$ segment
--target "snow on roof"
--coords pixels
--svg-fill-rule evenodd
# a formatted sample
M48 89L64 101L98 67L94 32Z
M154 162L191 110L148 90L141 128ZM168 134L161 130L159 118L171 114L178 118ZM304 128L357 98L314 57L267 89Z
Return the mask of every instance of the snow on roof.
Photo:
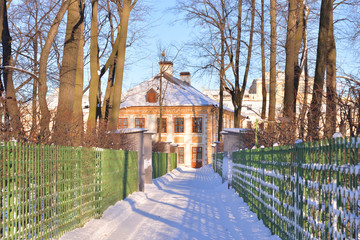
M164 73L162 80L162 88L163 106L213 106L218 107L219 103L207 96L202 93L187 83L168 74ZM159 95L160 87L160 76L156 74L156 76L146 81L141 83L133 88L124 93L122 99L121 108L140 106L158 106L159 104L157 100L155 103L147 102L146 99L146 94L150 89L154 89ZM225 109L232 112L233 110L224 106L224 110Z

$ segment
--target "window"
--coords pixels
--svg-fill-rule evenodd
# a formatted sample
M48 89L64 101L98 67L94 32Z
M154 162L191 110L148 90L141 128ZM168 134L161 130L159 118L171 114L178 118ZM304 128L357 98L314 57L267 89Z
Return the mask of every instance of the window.
M192 158L193 162L197 161L202 160L202 147L193 147L192 150Z
M184 118L175 118L174 121L174 132L177 133L184 133Z
M198 118L193 118L193 133L201 133L202 131L202 118L200 117L196 117Z
M135 128L145 128L145 119L143 118L135 118Z
M119 129L123 129L128 128L128 119L126 118L119 118Z
M161 128L162 126L162 131L160 132L165 133L167 132L167 120L166 118L162 118L162 124ZM159 132L160 124L159 118L157 118L157 132Z
M146 97L146 101L150 103L155 103L157 100L157 95L156 91L152 88L147 92Z
M252 128L252 122L251 121L247 121L247 128L250 129Z
M180 147L178 148L179 160L179 164L184 164L184 147Z

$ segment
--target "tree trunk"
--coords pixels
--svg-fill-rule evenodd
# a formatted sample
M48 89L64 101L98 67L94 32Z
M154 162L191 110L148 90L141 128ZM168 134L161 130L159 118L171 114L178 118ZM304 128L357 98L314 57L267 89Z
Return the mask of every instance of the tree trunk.
M255 21L255 0L251 0L251 20L250 33L250 37L248 47L247 59L243 81L239 96L238 103L239 109L239 113L237 114L241 115L241 111L243 98L244 95L247 82L248 75L250 67L251 60L251 56L253 43L253 37Z
M30 133L30 139L34 139L34 138L37 134L38 129L37 120L37 105L38 79L34 78L33 79L33 84L32 103L32 121ZM38 55L38 36L39 38L37 26L36 27L36 32L34 36L33 42L34 54L33 56L34 58L33 62L34 64L33 70L35 75L37 75L38 71L38 63L37 59Z
M110 107L112 102L112 98L111 93L113 88L116 65L117 54L118 45L115 45L114 36L114 30L112 18L111 13L111 8L109 2L109 0L107 0L107 9L109 13L109 17L108 15L110 26L111 41L112 49L113 49L111 54L115 53L113 57L107 61L109 61L109 71L107 85L104 97L102 109L101 114L102 123L105 127L106 130L106 126L109 116ZM119 39L119 35L118 34L117 39Z
M297 22L295 36L295 43L294 72L294 101L293 110L295 115L293 116L296 116L296 112L297 96L300 78L302 70L299 64L299 54L301 46L302 41L303 43L304 27L304 19L305 11L304 6L305 8L304 0L298 0L300 1L300 5L299 9L297 13Z
M223 127L223 94L224 90L225 74L225 62L224 64L225 58L225 39L223 31L221 33L221 40L220 59L220 72L219 70L220 78L219 96L220 98L219 104L218 129L218 141L221 141L221 136L220 132L222 131Z
M110 67L109 72L108 78L107 85L104 97L102 109L102 118L105 123L107 123L109 116L112 100L113 95L112 97L114 83L114 79L116 66L116 58L114 58L113 63Z
M308 124L308 139L313 141L319 139L319 124L321 113L322 98L323 92L324 79L326 64L326 59L328 48L327 46L329 29L330 14L332 10L333 1L326 0L322 0L321 6L320 17L319 31L318 40L317 53L315 73L313 89L313 94L311 103L309 111Z
M218 136L217 141L221 141L221 136L220 132L222 131L223 123L223 95L224 89L222 77L220 77L220 81L219 96L220 97L219 102L219 112L218 129ZM222 74L221 72L220 75ZM236 119L235 122L236 124Z
M287 35L285 48L286 50L286 54L285 77L285 84L284 107L284 117L288 118L292 122L294 118L294 107L295 101L294 94L295 90L294 81L295 66L294 64L296 60L296 56L297 56L295 47L295 39L297 16L297 6L298 8L297 0L289 0L288 9Z
M309 86L308 65L308 47L307 26L307 21L309 12L309 8L307 6L306 11L306 18L304 18L304 32L303 43L304 47L303 58L303 64L305 77L304 82L304 86L303 101L301 110L299 116L299 126L300 124L299 133L299 139L305 140L305 121L306 113L308 109L308 98Z
M268 119L270 123L271 128L272 127L275 120L276 98L276 59L277 37L277 25L276 20L277 16L277 4L276 0L271 0L270 3L270 13L271 21L270 19L271 30L271 34L270 39L271 37L270 56L270 84L269 105L269 117Z
M265 47L264 28L264 0L261 0L261 55L262 75L262 105L261 118L264 119L266 118L266 109L267 99L266 82L265 71L266 73L265 58Z
M83 48L84 44L84 23L82 20L79 27L80 32L79 35L80 37L78 43L79 44L77 58L76 76L75 83L74 97L73 118L72 133L73 145L77 146L81 145L82 141L83 134L84 128L82 107L83 89L84 62L83 60L84 58ZM85 2L81 1L80 10L81 18L84 18L84 3Z
M241 108L239 104L240 100L239 101L241 89L240 88L240 67L239 69L240 61L240 57L241 37L241 33L242 27L241 29L242 15L242 0L238 0L238 17L236 26L237 32L236 42L235 59L235 64L234 68L235 68L234 76L235 84L235 88L231 96L232 96L234 108L234 127L236 128L240 128L241 114Z
M47 89L47 62L51 48L52 44L53 43L57 33L59 25L61 22L68 8L71 1L69 0L64 0L48 32L46 40L41 52L39 67L39 76L38 80L39 84L39 91L38 96L41 115L40 122L40 137L39 141L46 143L50 135L49 127L51 116L48 107L46 99Z
M124 69L125 57L126 47L127 33L129 18L133 5L131 4L131 0L125 0L122 7L121 12L120 30L119 31L120 40L118 48L115 75L114 93L113 97L112 106L110 113L110 119L108 127L109 130L113 130L117 128L118 124L119 115L121 99L121 95Z
M100 82L98 81L100 80L98 70L99 72L98 47L98 0L92 0L92 11L91 24L91 28L90 59L90 70L91 76L89 94L89 113L87 127L88 127L87 132L93 135L96 125L97 101L97 94Z
M157 125L158 129L157 128L158 134L158 142L161 142L162 132L162 118L163 114L162 109L163 91L162 86L162 81L164 74L165 70L163 69L164 67L165 66L161 66L159 82L159 120Z
M325 135L328 138L332 138L332 136L336 131L336 120L337 114L336 107L337 103L336 98L336 48L334 35L333 14L333 10L331 7L329 15L329 29L328 38L326 70L326 112Z
M69 6L64 49L63 54L62 65L60 71L60 81L59 96L56 120L54 128L54 134L53 139L56 144L61 145L72 145L71 132L72 128L75 93L75 83L76 79L79 49L79 45L81 29L80 24L81 26L83 20L80 13L81 0L72 0Z
M20 118L20 113L16 98L14 85L13 80L13 70L10 68L3 69L3 74L5 93L5 111L9 120L10 126L12 129L9 135L19 140L24 137L24 133L22 124ZM8 23L7 12L6 1L3 1L3 10L4 8L2 19L3 17L3 28L2 35L3 59L3 66L12 66L13 64L11 45L12 40L10 35Z

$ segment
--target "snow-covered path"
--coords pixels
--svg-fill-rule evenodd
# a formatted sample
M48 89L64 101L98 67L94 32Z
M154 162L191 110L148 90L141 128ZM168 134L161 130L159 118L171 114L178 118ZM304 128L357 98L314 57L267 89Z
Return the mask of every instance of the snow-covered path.
M145 193L135 193L106 210L101 219L92 220L81 229L77 229L64 235L61 240L90 239L100 239L115 240L130 239L134 240L147 239L155 240L184 239L227 239L245 239L249 240L274 239L281 239L276 236L272 236L269 230L262 224L238 195L232 190L227 190L227 184L221 184L221 178L215 174L209 165L200 169L182 168L175 169L172 173L157 179L151 184L145 186Z

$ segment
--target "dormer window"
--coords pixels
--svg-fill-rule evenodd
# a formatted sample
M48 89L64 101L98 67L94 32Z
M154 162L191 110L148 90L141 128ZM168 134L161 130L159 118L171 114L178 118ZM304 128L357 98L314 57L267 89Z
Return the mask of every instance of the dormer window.
M150 103L156 103L157 99L157 95L156 91L152 88L147 92L146 97L146 101Z

